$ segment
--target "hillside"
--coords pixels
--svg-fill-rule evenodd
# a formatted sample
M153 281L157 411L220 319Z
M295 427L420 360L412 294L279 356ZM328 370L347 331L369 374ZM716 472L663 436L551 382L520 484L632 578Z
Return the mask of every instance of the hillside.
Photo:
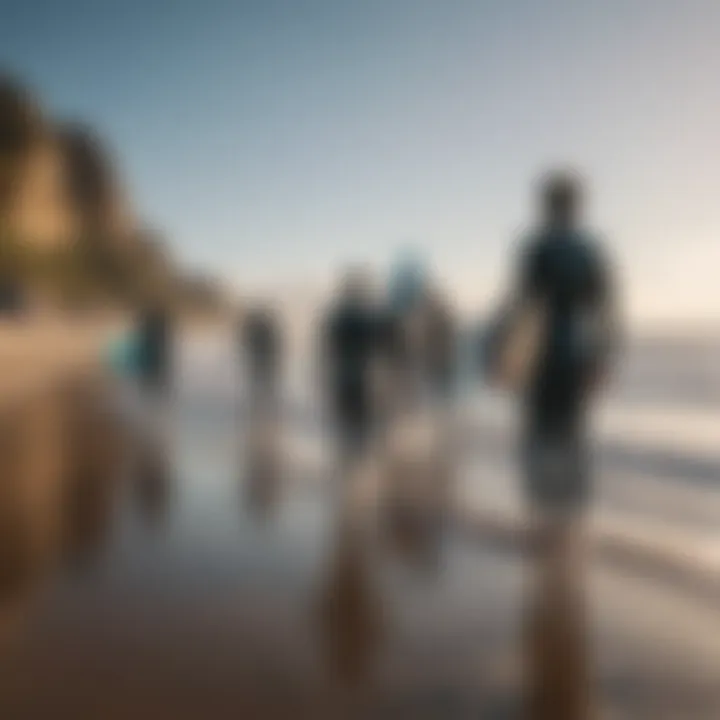
M222 299L207 279L190 276L178 269L169 246L159 232L137 219L130 196L118 171L118 164L107 144L93 128L82 122L58 121L48 116L30 92L14 79L5 77L0 78L0 276L4 284L20 285L29 296L40 298L43 303L81 305L104 303L127 305L163 301L181 308L194 308L201 299L203 310L222 304Z

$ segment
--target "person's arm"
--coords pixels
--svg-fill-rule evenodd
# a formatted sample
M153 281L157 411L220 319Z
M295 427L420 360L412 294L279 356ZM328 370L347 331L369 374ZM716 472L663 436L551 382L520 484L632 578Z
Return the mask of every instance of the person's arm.
M603 251L596 249L594 275L594 289L599 335L599 345L595 363L592 369L590 380L592 391L602 387L615 366L622 342L622 331L616 283L611 262Z
M502 382L502 363L506 350L508 335L513 331L515 319L527 308L539 302L541 278L541 264L537 244L531 241L524 241L516 257L510 286L499 308L491 319L488 329L483 333L482 348L482 367L485 375L493 382Z

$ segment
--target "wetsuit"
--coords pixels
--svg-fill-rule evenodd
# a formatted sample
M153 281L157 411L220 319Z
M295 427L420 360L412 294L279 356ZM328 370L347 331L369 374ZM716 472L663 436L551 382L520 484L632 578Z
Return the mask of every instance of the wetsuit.
M371 376L372 364L379 347L379 329L377 316L368 309L354 303L343 303L332 312L326 326L325 337L329 387L334 418L343 443L348 450L360 450L369 438L373 418Z
M272 389L276 382L280 369L281 344L279 330L272 317L265 313L253 313L245 321L242 328L242 342L248 363L249 375L252 383L267 390Z
M520 270L521 295L545 309L545 335L524 397L524 449L526 489L531 500L541 506L571 508L581 505L588 496L589 484L585 428L590 386L595 375L606 362L613 343L612 328L599 322L611 303L610 270L597 245L586 235L578 231L544 231L531 238L525 249Z
M170 367L170 324L167 315L161 311L150 311L143 317L140 324L139 341L139 371L142 382L148 389L161 390L166 386L169 379Z

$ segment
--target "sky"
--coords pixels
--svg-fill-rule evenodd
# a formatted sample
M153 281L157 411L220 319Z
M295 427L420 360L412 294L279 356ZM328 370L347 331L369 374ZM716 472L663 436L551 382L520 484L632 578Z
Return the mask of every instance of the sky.
M629 320L640 322L720 322L720 81L720 4L714 0L198 0L4 0L0 30L0 64L26 81L53 115L90 121L109 143L140 217L162 231L184 262L217 273L241 291L271 283L316 282L347 261L369 261L386 268L399 246L417 246L465 304L484 306L507 285L517 234L534 220L533 180L555 164L576 166L588 180L590 224L602 234L615 261Z

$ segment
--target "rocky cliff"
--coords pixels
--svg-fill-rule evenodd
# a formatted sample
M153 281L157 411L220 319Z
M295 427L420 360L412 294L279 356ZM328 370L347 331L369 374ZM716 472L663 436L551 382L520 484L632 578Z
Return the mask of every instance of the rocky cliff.
M177 271L168 248L158 233L138 222L111 151L91 126L76 122L58 122L47 115L29 91L12 78L0 77L0 273L45 287L62 285L64 293L79 297L105 297L124 302L135 302L184 299L186 287L196 288Z
M43 116L37 103L26 90L11 80L0 79L0 207L3 231L39 247L54 247L69 241L75 231L73 214L65 198L64 154L53 127Z

